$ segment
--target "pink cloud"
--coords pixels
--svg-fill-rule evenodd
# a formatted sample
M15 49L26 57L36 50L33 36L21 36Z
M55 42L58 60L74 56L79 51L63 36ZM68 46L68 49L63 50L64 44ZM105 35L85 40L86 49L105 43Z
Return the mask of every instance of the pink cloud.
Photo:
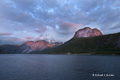
M21 38L20 41L25 41L34 40L36 38L29 36L27 37Z
M32 37L25 37L25 39L35 39Z
M41 31L39 30L34 30L36 31L34 32L41 33Z
M48 29L45 27L44 27L40 30L45 31Z
M35 32L39 33L43 32L47 30L46 27L41 27L43 28L37 29L36 28Z
M0 33L0 35L13 35L10 33Z
M62 28L74 29L75 29L79 27L83 27L83 25L81 24L75 24L71 22L63 22L60 26L64 27Z
M19 41L20 39L16 37L12 37L8 40L13 41Z

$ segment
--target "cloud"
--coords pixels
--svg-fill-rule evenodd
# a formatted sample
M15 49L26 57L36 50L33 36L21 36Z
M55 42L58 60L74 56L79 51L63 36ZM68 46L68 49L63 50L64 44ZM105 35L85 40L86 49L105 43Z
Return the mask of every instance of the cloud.
M41 33L41 31L39 30L34 30L36 31L34 32Z
M63 41L63 42L68 40L74 35L75 31L76 31L80 28L87 27L85 26L95 27L99 29L105 34L120 32L120 26L119 28L120 22L120 0L0 0L0 27L0 32L7 32L12 33L11 37L16 37L23 40L27 36L29 36L37 38L42 34L45 38L46 39L50 40L54 39L56 41ZM10 35L5 33L4 33L0 33L0 35ZM5 39L9 41L9 39L10 37L7 36L5 37L9 37Z
M4 36L5 35L12 35L12 33L0 33L0 35Z
M47 29L46 27L39 27L41 28L36 28L35 31L37 33L43 33L48 30Z
M29 39L33 39L33 37L29 37L31 36L27 37L24 37L29 40Z
M58 28L56 28L56 31L60 34L65 36L73 34L75 34L73 33L84 26L81 24L77 24L70 22L61 22L58 24Z
M18 45L23 43L25 41L21 41L21 39L16 37L10 37L0 36L0 45L9 44L13 45L13 44L17 45L16 44Z
M64 22L59 25L64 28L65 30L65 28L68 29L77 29L79 27L80 28L84 26L81 24L75 24L71 22Z

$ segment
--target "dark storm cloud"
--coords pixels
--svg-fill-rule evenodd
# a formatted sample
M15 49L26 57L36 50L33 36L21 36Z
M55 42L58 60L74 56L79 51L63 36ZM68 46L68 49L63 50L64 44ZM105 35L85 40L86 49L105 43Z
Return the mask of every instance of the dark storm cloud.
M120 22L120 0L0 0L0 25L1 23L0 32L6 32L15 34L10 36L14 37L18 38L17 39L21 41L21 40L26 41L28 36L35 38L39 37L42 33L42 37L43 37L46 39L53 39L57 41L65 41L69 39L73 36L75 31L80 28L82 28L86 26L95 27L101 30L104 34L115 33L120 31L120 26L119 28ZM7 37L6 41L8 39ZM62 40L61 38L62 36Z

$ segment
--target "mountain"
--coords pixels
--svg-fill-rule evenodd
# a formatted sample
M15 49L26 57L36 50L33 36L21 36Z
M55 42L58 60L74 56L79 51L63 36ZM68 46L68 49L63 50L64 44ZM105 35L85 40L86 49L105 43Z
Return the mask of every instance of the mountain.
M43 40L39 41L35 41L37 42L29 41L25 42L24 44L20 45L16 51L16 52L21 53L32 53L37 51L41 51L45 49L54 47L54 45L47 42Z
M79 30L75 32L75 34L72 39L71 39L68 41L64 43L60 42L56 42L52 41L50 43L43 40L38 41L34 42L35 41L28 41L24 43L23 44L18 46L19 45L1 45L0 48L0 53L40 53L44 54L42 53L60 54L64 54L68 53L75 54L85 53L100 54L120 54L120 33L111 34L105 35L103 35L101 31L95 28L96 29L92 29L88 27L84 27L86 28L80 29Z
M63 42L52 42L54 43L50 43L54 45L54 47L55 47L59 46L63 44Z
M50 53L57 54L61 53L62 54L68 53L75 54L85 53L100 54L120 54L120 33L110 34L106 35L102 35L102 33L97 29L91 29L96 31L92 31L94 32L92 33L90 28L83 28L85 29L81 29L76 32L74 37L68 41L66 42L62 45L55 48L50 51ZM85 31L87 30L88 32ZM89 33L91 34L88 34Z
M15 50L20 46L18 45L1 45L0 48L0 53L11 53L15 52Z
M88 27L84 27L86 28L80 29L75 33L74 38L86 37L90 37L99 36L103 35L101 31L97 29L96 28L92 29Z

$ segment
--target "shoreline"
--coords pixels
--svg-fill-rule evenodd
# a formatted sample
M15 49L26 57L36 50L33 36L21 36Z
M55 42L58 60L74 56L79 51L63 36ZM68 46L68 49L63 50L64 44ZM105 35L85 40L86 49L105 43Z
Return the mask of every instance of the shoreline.
M65 54L61 53L63 54L36 54L39 55L75 55L88 56L94 55L101 56L120 56L120 55L116 54L97 54L89 53L85 53L73 54ZM9 55L7 54L12 55L18 55L16 54L21 55L33 55L35 53L31 54L25 54L21 53L23 54L19 53L15 54L14 52L14 54L10 53L4 53L0 55Z

